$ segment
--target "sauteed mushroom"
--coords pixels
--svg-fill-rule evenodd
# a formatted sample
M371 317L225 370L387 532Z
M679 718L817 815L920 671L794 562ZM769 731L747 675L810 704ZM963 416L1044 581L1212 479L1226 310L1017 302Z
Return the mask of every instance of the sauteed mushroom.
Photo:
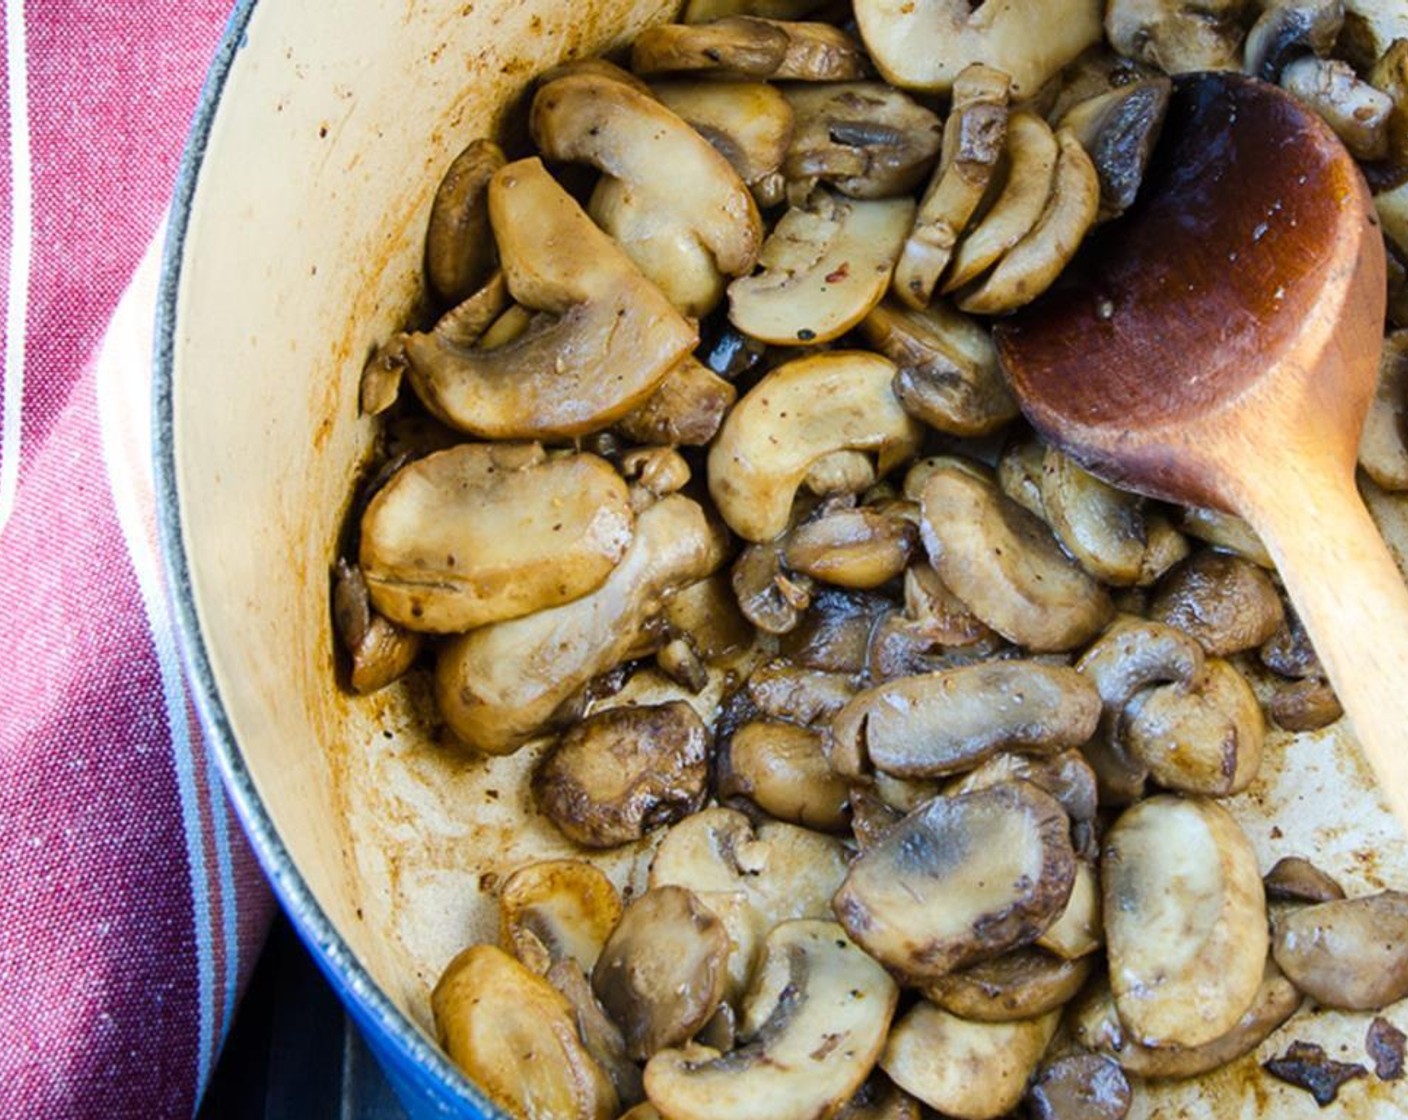
M487 191L490 179L506 162L502 149L489 139L475 139L452 162L441 181L432 204L426 236L425 265L427 280L444 305L453 306L470 297L485 281L494 264L494 245L489 222Z
M1039 949L1026 946L928 982L921 988L925 997L939 1007L963 1019L987 1023L1006 1023L1037 1018L1060 1009L1076 995L1092 972L1093 964L1089 958L1063 958Z
M733 731L717 761L719 797L726 799L742 796L778 820L826 832L844 832L849 820L849 788L845 779L831 770L823 749L823 733L780 721L752 721Z
M499 895L500 919L500 940L528 969L545 976L556 962L567 960L588 971L594 966L602 947L622 916L622 903L614 886L602 871L584 860L540 860L518 868L504 882Z
M867 68L864 52L845 32L829 24L765 19L752 16L734 16L703 24L667 24L644 28L633 42L631 66L639 75L698 71L780 80L823 81L849 81L865 77Z
M1156 67L1171 75L1193 71L1240 68L1240 49L1244 36L1242 21L1248 5L1246 0L1110 0L1105 12L1104 25L1109 44L1121 54Z
M366 694L384 687L402 676L411 668L423 647L420 633L400 627L371 609L368 591L360 569L345 560L339 560L334 570L333 603L334 624L343 645L352 660L349 682L354 692Z
M1355 158L1362 160L1380 160L1387 155L1389 146L1388 127L1394 104L1392 98L1358 77L1353 68L1343 61L1305 56L1288 64L1281 73L1280 83L1284 89L1317 112L1336 133Z
M1266 571L1242 558L1204 549L1177 566L1159 583L1149 607L1149 617L1184 630L1196 638L1209 655L1223 657L1260 646L1275 633L1285 615L1282 600Z
M1345 10L1343 0L1269 0L1247 35L1244 52L1244 70L1251 75L1274 83L1286 67L1298 57L1311 54L1323 57L1331 52L1344 22Z
M1276 916L1273 950L1277 963L1296 986L1323 1006L1361 1010L1378 1010L1408 995L1408 894L1390 890L1367 896L1332 901L1291 909Z

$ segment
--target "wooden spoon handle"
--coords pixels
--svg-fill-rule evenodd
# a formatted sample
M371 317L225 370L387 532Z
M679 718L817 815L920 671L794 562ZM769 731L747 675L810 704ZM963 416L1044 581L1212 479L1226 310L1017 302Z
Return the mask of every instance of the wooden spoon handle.
M1282 480L1276 491L1244 496L1242 512L1262 536L1388 802L1403 828L1408 832L1408 588L1351 479L1332 472L1322 476Z

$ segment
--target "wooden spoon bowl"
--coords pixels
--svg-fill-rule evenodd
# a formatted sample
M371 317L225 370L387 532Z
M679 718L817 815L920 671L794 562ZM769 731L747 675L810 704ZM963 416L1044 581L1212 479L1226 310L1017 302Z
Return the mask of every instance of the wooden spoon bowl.
M1158 149L1135 207L1092 237L1057 286L996 329L999 354L1026 415L1041 434L1099 475L1128 489L1181 503L1214 506L1239 514L1261 534L1395 813L1408 828L1408 688L1397 679L1408 674L1408 592L1357 492L1354 475L1360 432L1373 394L1384 327L1385 267L1383 243L1367 188L1354 161L1321 119L1275 87L1233 73L1191 75L1178 80Z

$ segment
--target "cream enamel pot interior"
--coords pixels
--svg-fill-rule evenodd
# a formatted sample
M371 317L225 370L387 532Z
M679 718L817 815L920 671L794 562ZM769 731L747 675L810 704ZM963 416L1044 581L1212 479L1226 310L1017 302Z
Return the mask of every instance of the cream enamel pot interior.
M427 996L442 966L468 941L495 939L494 884L525 859L573 850L529 809L521 785L533 752L480 761L442 748L430 727L428 688L413 679L366 699L338 688L329 615L329 571L374 427L357 413L359 375L371 347L404 322L420 298L423 225L439 174L457 151L476 135L522 135L522 94L533 75L559 60L621 46L645 23L672 15L669 2L521 0L300 3L266 0L239 5L209 81L181 177L164 268L157 341L157 463L164 552L186 660L206 731L238 810L286 908L388 1068L398 1093L415 1117L495 1115L434 1046ZM1408 882L1408 844L1384 809L1343 726L1312 734L1278 737L1255 793L1232 799L1265 868L1282 854L1314 854L1354 894ZM1307 1094L1272 1082L1254 1065L1257 1055L1201 1082L1144 1089L1133 1117L1310 1117L1320 1112ZM1307 1014L1292 1035L1361 1055L1367 1016ZM1359 1082L1341 1096L1340 1115L1366 1118L1392 1115L1393 1084ZM643 880L643 853L629 849L605 861L618 883ZM1400 507L1378 503L1394 540L1408 540Z

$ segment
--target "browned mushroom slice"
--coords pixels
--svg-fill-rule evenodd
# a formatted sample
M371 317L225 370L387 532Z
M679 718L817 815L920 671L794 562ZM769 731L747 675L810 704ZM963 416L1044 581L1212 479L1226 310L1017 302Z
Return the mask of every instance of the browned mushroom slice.
M1004 72L975 62L963 70L954 81L951 113L945 125L940 162L922 198L895 269L893 284L896 297L912 308L921 309L928 304L939 279L950 262L957 241L989 191L1005 147L1010 77Z
M1146 1047L1129 1037L1119 1018L1107 978L1099 977L1075 1000L1068 1019L1074 1040L1086 1048L1108 1055L1131 1074L1153 1080L1175 1080L1201 1076L1223 1067L1254 1050L1301 1007L1303 996L1268 957L1265 963L1261 984L1249 1008L1228 1032L1209 1042L1193 1047L1174 1046Z
M672 633L687 635L694 649L706 663L713 664L742 651L752 644L755 636L752 627L740 613L726 574L721 573L678 589L664 607L663 616Z
M728 526L748 541L770 541L786 528L797 489L816 460L839 450L860 450L878 455L877 470L882 474L914 455L922 434L920 426L900 406L890 388L895 366L880 356L859 351L829 351L797 359L775 368L745 395L730 412L708 454L709 491Z
M1181 511L1177 526L1181 531L1218 549L1241 557L1268 571L1275 566L1264 546L1252 528L1242 519L1234 515L1204 507L1189 507Z
M533 778L534 793L545 815L570 839L589 848L608 848L637 840L650 830L701 809L707 790L710 736L708 728L690 705L678 701L660 705L613 708L600 711L573 725L541 762Z
M889 82L902 88L946 93L966 66L979 61L1011 75L1014 99L1033 97L1047 80L1101 37L1099 0L1003 0L974 7L968 0L856 0L855 15L863 39L877 68Z
M903 820L855 859L834 901L835 911L850 933L870 954L897 973L919 980L930 980L1033 940L1058 918L1070 895L1076 871L1068 820L1056 800L1029 783L1015 782L951 798L936 797Z
M1257 775L1262 761L1265 727L1261 706L1249 682L1233 664L1220 658L1208 658L1203 674L1192 687L1166 686L1149 689L1136 697L1125 711L1121 738L1131 756L1144 765L1155 782L1167 789L1216 797L1228 796L1246 789Z
M1137 496L1117 489L1090 473L1056 447L1046 447L1040 476L1041 500L1046 520L1067 551L1094 577L1113 586L1131 586L1139 581L1149 540L1142 512L1143 502Z
M1161 129L1171 91L1171 82L1165 76L1132 82L1072 106L1059 121L1060 127L1069 129L1090 155L1099 179L1099 200L1098 221L1108 220L1124 212L1133 202Z
M494 264L494 241L490 230L487 194L490 179L506 162L503 151L492 140L478 139L469 144L452 162L441 181L432 204L426 235L425 268L429 284L444 305L455 305L471 296L486 279Z
M1034 651L1054 651L1078 647L1102 628L1114 609L1106 591L1064 554L1045 524L1000 492L992 480L958 467L946 466L931 473L923 484L921 533L932 563L942 580L982 620L1005 637Z
M776 819L826 832L845 832L849 821L849 788L845 779L831 770L824 752L822 732L778 721L753 721L733 731L717 761L718 774L717 791L721 799L743 797Z
M1102 856L1103 904L1111 984L1121 1020L1133 1041L1151 1047L1204 1045L1232 1030L1253 1002L1261 984L1268 945L1266 906L1254 850L1242 829L1224 808L1211 801L1162 795L1148 799L1124 811L1106 835Z
M579 1040L572 1005L547 982L493 945L472 945L450 962L433 991L431 1002L438 1035L451 1060L496 1104L512 1115L560 1116L592 1120L614 1120L620 1107L612 1082Z
M628 439L645 444L660 445L705 446L712 440L737 397L736 389L691 356L684 359L669 371L656 389L644 403L617 422L615 429Z
M793 20L800 19L826 6L827 0L687 0L682 17L684 23L706 23L732 16L752 16L780 20Z
M1398 165L1408 161L1408 37L1394 42L1374 63L1368 74L1368 80L1373 87L1387 95L1394 103L1387 123L1388 142L1388 158Z
M622 905L615 887L601 870L584 860L539 860L516 869L503 884L499 894L501 943L534 972L545 976L555 962L569 960L588 971L593 967L604 943L621 918Z
M943 132L939 117L898 90L881 82L789 86L784 93L795 114L795 127L782 169L785 176L796 188L807 191L819 181L830 183L842 194L861 199L888 198L914 191L937 157Z
M632 48L631 67L639 74L704 71L784 81L849 81L865 77L867 68L864 50L843 31L826 23L784 21L737 15L705 24L665 24L646 28L637 35Z
M696 331L533 158L507 165L494 176L489 189L490 213L509 290L522 305L540 310L527 331L511 343L492 349L456 345L438 334L409 334L405 341L411 384L432 413L448 424L473 434L499 439L571 437L607 426L646 399L668 371L696 345Z
M784 560L788 568L820 581L848 588L867 589L879 587L903 573L918 542L918 529L910 519L872 507L825 511L793 528L785 538Z
M1096 168L1081 144L1067 128L1057 130L1058 155L1050 195L1039 219L1029 232L1001 257L990 273L976 281L972 288L959 294L956 301L961 309L973 314L995 315L1017 309L1043 293L1071 260L1097 216L1099 203L1099 182Z
M785 634L795 628L811 600L812 582L809 577L796 575L787 571L783 564L785 540L779 539L771 542L750 545L741 552L733 567L731 579L738 606L745 618L760 630L770 634Z
M1286 66L1298 56L1308 54L1324 56L1331 52L1344 22L1345 11L1343 0L1274 0L1266 5L1246 36L1243 68L1248 74L1269 82L1276 82Z
M901 1090L885 1075L877 1069L836 1115L832 1120L923 1120L922 1106L915 1098Z
M1158 586L1149 607L1149 617L1184 630L1197 639L1209 655L1223 657L1260 646L1276 632L1284 616L1284 604L1267 572L1243 558L1203 549L1172 570Z
M1243 20L1249 6L1246 0L1110 0L1104 15L1105 32L1111 46L1121 54L1156 67L1169 74L1179 74L1191 71L1241 69L1240 50L1244 35Z
M1268 900L1318 903L1342 899L1346 897L1343 889L1333 877L1302 857L1281 857L1264 877L1263 881Z
M921 989L925 997L938 1006L958 1017L979 1022L1008 1022L1031 1019L1058 1010L1075 996L1091 973L1094 964L1089 957L1073 959L1062 958L1038 948L1023 947L925 983Z
M782 200L782 168L794 130L794 111L788 99L776 87L764 82L735 81L729 82L680 80L657 83L652 89L661 102L687 122L728 160L760 205L773 205Z
M945 786L944 793L952 794L963 793L1011 780L1029 781L1048 792L1060 802L1073 821L1093 821L1097 808L1096 775L1079 750L1073 749L1046 756L1003 751Z
M603 948L592 973L592 990L624 1035L629 1055L643 1061L662 1049L687 1041L712 1015L723 997L728 936L717 916L684 887L666 886L651 889L630 904Z
M1304 56L1285 66L1280 78L1282 88L1313 110L1328 124L1356 159L1370 161L1384 158L1389 153L1389 125L1395 106L1391 97L1360 78L1349 64L1337 59L1326 59Z
M1371 895L1296 908L1277 915L1272 949L1277 963L1297 988L1324 1006L1357 1010L1378 1010L1408 995L1408 894L1390 890Z
M362 694L374 692L398 679L408 671L420 653L423 641L420 633L402 628L371 609L367 586L359 568L340 558L335 567L333 591L333 620L341 643L352 659L349 681L353 691Z
M891 600L883 594L821 586L797 626L779 642L779 653L799 669L857 676L865 671L872 634L878 622L894 609Z
M645 1098L641 1068L628 1054L623 1034L608 1016L593 992L589 977L578 962L569 958L559 960L549 968L546 978L567 1000L573 1009L579 1037L588 1052L610 1079L616 1090L620 1108L642 1102Z
M1345 0L1345 19L1338 45L1347 59L1356 65L1366 69L1385 54L1397 40L1408 39L1408 14L1396 0Z
M662 497L679 492L688 485L692 474L689 464L675 448L665 445L656 445L636 448L621 454L617 462L622 477L630 482L630 498L632 509L640 513Z
M750 336L777 345L820 344L839 337L862 320L883 296L915 207L912 199L851 200L818 186L803 207L793 206L784 213L763 245L758 261L764 271L729 284L730 321Z
M634 522L624 481L608 462L590 453L548 458L539 445L465 444L417 460L399 471L371 500L361 520L360 563L374 607L389 618L411 629L451 634L567 603L599 587L624 555L632 536Z
M1390 491L1408 491L1408 430L1405 426L1408 410L1408 331L1397 331L1386 336L1381 352L1376 392L1363 430L1358 453L1358 464L1380 487Z
M960 240L942 284L942 291L951 292L976 279L1032 230L1043 212L1051 193L1058 151L1055 134L1045 120L1030 111L1018 111L1009 115L1005 150L1007 167L1001 190L989 209L977 219Z
M1125 1120L1133 1098L1130 1084L1119 1064L1102 1054L1072 1053L1043 1064L1033 1079L1027 1099L1032 1120Z
M574 602L479 628L450 641L440 650L435 679L437 704L451 731L467 746L489 753L507 754L547 728L557 708L591 680L639 650L646 625L658 617L669 593L713 573L725 560L720 535L697 503L680 495L668 495L643 512L637 520L635 536L622 559L601 587Z
M986 1023L963 1019L923 1000L912 1007L893 1027L879 1064L898 1085L945 1116L968 1120L997 1120L1018 1107L1029 1080L1055 1034L1060 1012L1016 1022Z
M1088 680L1071 668L1014 660L974 665L927 675L894 680L860 693L834 717L831 726L833 764L844 774L859 775L874 767L899 777L937 777L970 769L1005 748L1046 754L1080 744L1093 735L1100 713L1100 697Z
M745 1004L741 1046L725 1054L705 1047L660 1052L646 1066L645 1081L648 1097L673 1120L803 1120L832 1114L857 1091L870 1072L884 1043L898 996L896 984L879 965L849 941L834 922L799 921L782 924L770 936Z
M1276 726L1289 731L1313 731L1326 727L1338 720L1344 714L1342 705L1328 681L1318 677L1309 677L1282 685L1275 690L1266 705L1267 714Z
M918 311L886 299L872 309L859 326L869 343L898 366L893 389L905 410L935 429L961 436L977 436L993 431L1016 417L1019 411L1002 375L989 330L942 300Z
M849 674L769 662L760 666L750 675L747 687L748 694L762 714L776 720L786 720L805 726L828 720L852 698L856 691L855 678Z

